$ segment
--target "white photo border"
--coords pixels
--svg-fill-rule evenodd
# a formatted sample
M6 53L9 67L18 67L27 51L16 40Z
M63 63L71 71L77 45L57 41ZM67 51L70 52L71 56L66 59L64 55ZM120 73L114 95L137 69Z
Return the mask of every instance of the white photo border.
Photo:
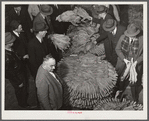
M1 69L2 67L1 76L2 74L1 93L2 96L1 101L1 108L2 120L27 120L31 119L36 120L58 120L56 119L62 120L66 119L67 120L71 119L74 120L101 120L111 120L115 119L124 120L132 120L137 119L135 120L147 119L148 115L147 112L147 106L148 108L147 101L148 97L147 93L147 89L148 83L147 84L148 79L147 77L148 71L147 66L148 68L147 62L148 64L147 56L148 58L147 49L148 44L147 41L147 15L147 2L142 1L140 2L123 2L111 1L107 2L107 1L104 2L95 1L91 2L81 1L76 1L72 2L68 1L61 1L63 2L57 1L50 1L46 2L40 1L34 2L36 1L2 1L1 4L1 25L2 29L1 34L1 52L2 52L1 56L2 60L2 64ZM105 3L106 2L106 4L141 4L143 5L143 41L144 39L143 46L143 70L144 74L143 89L143 102L144 108L143 106L143 111L103 111L99 110L97 111L92 110L90 111L88 110L84 111L80 110L76 110L68 111L70 110L59 111L55 111L47 110L49 111L37 110L31 110L33 111L27 110L28 111L9 110L9 111L4 109L5 103L4 101L5 97L5 60L5 51L4 53L5 47L5 20L5 5L12 4L105 4Z

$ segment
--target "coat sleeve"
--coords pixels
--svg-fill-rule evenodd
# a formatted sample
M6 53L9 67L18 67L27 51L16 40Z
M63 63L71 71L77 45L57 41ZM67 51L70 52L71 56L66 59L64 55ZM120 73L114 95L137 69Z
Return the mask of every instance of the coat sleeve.
M28 47L29 61L34 68L38 69L37 65L39 64L37 64L36 51L33 45L31 44L29 44Z
M140 42L141 46L139 52L139 57L137 59L137 64L141 63L143 60L143 37L142 36L139 38L141 43Z
M40 102L42 106L45 110L52 110L52 108L50 104L49 93L49 85L45 79L41 79L43 80L37 80L36 83L38 97Z
M124 35L122 35L119 40L116 46L115 50L119 58L123 61L125 57L121 50L121 43L124 37Z
M11 64L10 62L11 60L10 59L6 54L5 59L5 78L9 79L9 81L10 81L12 85L14 85L18 87L22 82L23 84L23 79L21 78L24 78L22 74L23 73L18 73L15 71L15 67L12 68L12 62ZM15 64L16 63L13 64L14 66Z
M103 32L100 36L100 37L96 39L97 43L98 43L107 38L108 36L107 32Z

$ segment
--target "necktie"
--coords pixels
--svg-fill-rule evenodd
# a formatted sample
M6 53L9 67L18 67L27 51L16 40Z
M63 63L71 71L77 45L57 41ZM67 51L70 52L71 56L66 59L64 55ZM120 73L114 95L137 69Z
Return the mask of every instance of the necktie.
M133 38L130 38L130 42L132 45L133 41Z
M46 16L45 18L45 21L48 26L49 26L48 20Z

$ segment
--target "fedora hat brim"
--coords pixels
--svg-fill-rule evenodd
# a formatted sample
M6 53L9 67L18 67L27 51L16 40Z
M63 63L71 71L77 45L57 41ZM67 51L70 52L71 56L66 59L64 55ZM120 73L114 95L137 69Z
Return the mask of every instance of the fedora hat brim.
M41 10L41 6L40 8L40 12L45 15L51 15L53 13L53 9L54 8L50 7L50 11L49 12L45 12Z
M34 33L35 32L44 31L48 30L48 26L46 24L45 28L39 29L33 28Z
M16 39L15 36L12 36L11 40L6 42L5 41L5 45L13 43Z
M36 32L43 31L47 31L49 27L48 28L47 24L45 24L45 27L41 28L36 28L34 24L33 27L33 31Z
M138 35L140 32L140 30L136 30L138 31L132 34L128 33L127 29L124 33L126 36L131 37Z
M116 21L114 21L114 25L110 28L107 28L106 26L106 22L103 23L103 29L106 31L112 31L116 26Z

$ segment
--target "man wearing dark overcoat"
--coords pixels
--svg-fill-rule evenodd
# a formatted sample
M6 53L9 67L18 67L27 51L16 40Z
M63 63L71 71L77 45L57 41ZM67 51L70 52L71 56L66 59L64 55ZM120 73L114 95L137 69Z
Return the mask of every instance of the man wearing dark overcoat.
M16 39L15 36L13 36L10 32L6 32L5 35L5 77L7 80L8 78L10 82L14 88L16 97L18 102L18 105L22 108L27 108L30 106L27 103L28 94L27 91L27 86L26 84L27 80L26 75L24 70L25 70L24 64L22 62L21 57L20 59L16 52L14 51L13 51L12 47L13 43L15 40Z
M47 32L48 26L43 22L36 22L34 26L33 30L35 33L35 37L29 42L28 47L29 60L31 71L31 73L34 78L35 79L37 71L39 67L42 63L43 62L43 58L48 54L49 54L49 50L50 48L46 38L45 37Z
M115 51L116 46L119 39L122 34L124 34L124 32L126 29L127 28L123 26L119 24L119 26L116 21L117 20L111 19L107 19L103 24L103 28L107 33L108 41L110 46L107 48L108 50L108 48L112 50L108 51L111 52L107 55L111 55L107 58L109 58L109 60L114 67L116 66L117 60L117 55Z

